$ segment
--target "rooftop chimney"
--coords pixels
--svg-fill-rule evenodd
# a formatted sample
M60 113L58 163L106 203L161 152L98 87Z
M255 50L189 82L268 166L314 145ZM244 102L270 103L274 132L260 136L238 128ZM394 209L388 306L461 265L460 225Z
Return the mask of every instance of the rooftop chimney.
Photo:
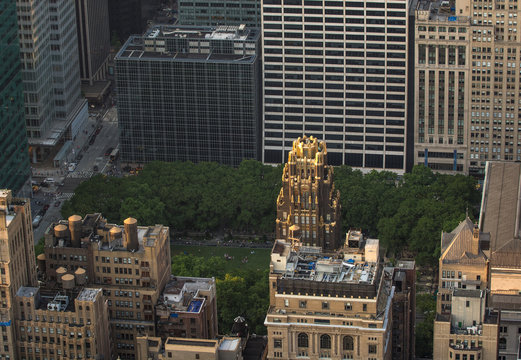
M476 255L479 253L479 232L480 234L479 228L477 223L475 224L474 225L473 231L472 248L472 253Z

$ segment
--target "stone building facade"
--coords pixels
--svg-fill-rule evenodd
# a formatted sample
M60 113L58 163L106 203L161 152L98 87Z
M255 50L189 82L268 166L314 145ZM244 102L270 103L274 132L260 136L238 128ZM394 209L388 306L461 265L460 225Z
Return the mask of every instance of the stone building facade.
M44 256L39 258L39 271L41 276L50 281L56 281L65 274L73 274L84 278L84 284L102 288L107 301L112 337L116 354L123 359L135 359L136 336L143 334L155 335L155 322L154 307L170 277L170 248L168 228L161 225L149 226L137 226L137 220L132 218L126 219L123 226L108 223L100 214L88 214L84 218L74 215L50 226L45 236Z
M340 195L334 186L334 175L332 166L328 165L327 158L327 149L325 143L313 137L305 136L294 141L292 149L288 155L288 161L285 165L282 180L283 184L277 199L276 239L288 239L291 228L298 227L301 232L303 245L316 246L329 250L336 249L340 246L341 238L341 216Z
M36 268L30 203L29 199L15 198L10 190L0 190L0 308L0 358L16 359L16 350L14 345L16 341L16 335L14 331L14 314L15 306L14 297L19 288L24 285L37 286Z

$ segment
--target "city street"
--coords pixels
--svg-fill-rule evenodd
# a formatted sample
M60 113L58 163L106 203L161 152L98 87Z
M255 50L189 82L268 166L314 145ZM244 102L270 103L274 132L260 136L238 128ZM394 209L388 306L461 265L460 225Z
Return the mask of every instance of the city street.
M61 219L61 207L64 201L72 197L77 186L82 182L98 173L108 173L111 169L112 165L109 161L109 156L105 156L107 149L117 147L119 143L119 136L117 120L117 111L115 107L111 107L103 116L102 120L96 127L93 132L95 139L93 143L87 146L80 159L77 163L76 169L72 172L68 173L63 185L51 184L47 187L41 187L40 191L34 194L31 204L33 220L38 215L43 215L39 225L34 228L34 240L36 244L44 234L49 225L53 222ZM98 165L98 171L94 171L94 165ZM58 177L54 180L58 181ZM41 181L44 179L37 179Z

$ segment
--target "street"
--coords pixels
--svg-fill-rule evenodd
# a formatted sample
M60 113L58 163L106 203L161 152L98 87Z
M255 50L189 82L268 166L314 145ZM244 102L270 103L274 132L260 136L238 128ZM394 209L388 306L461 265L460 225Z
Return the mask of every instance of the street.
M93 143L87 146L86 150L81 156L74 171L67 174L63 186L59 186L57 183L51 184L47 187L41 187L39 192L35 193L31 201L32 216L34 220L37 215L43 215L39 225L34 228L34 241L37 243L51 223L61 219L61 207L64 201L72 197L77 186L82 182L99 173L107 173L112 170L112 165L109 161L109 156L105 156L107 149L117 147L119 143L119 133L117 121L117 111L115 107L111 107L103 116L102 120L93 132L95 139ZM98 162L98 171L94 171L94 165ZM43 178L38 180L42 182ZM47 207L46 211L43 209Z

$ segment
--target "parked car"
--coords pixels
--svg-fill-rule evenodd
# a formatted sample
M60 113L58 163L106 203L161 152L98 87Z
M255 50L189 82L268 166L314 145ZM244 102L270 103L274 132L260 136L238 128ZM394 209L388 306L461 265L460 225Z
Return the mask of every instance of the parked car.
M104 156L105 155L106 156L110 156L110 155L112 152L114 148L113 147L109 147L105 152Z
M77 164L75 163L70 163L68 166L68 171L70 172L74 172L77 166Z
M59 207L61 203L60 201L55 201L54 205L55 207Z

